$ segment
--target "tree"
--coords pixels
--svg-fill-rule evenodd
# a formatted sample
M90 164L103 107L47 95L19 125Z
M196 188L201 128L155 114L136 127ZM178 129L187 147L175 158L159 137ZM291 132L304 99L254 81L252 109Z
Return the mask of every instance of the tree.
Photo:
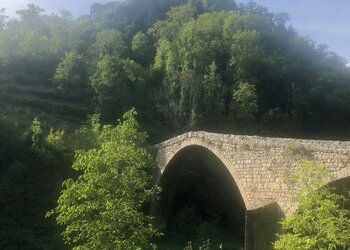
M216 64L213 62L208 68L207 72L204 76L203 83L203 95L202 99L204 112L203 112L207 118L207 121L212 121L218 119L218 115L222 115L224 103L222 87L222 82L220 74L218 74Z
M53 80L54 83L60 91L67 95L68 93L77 89L78 87L81 91L82 88L86 88L87 84L84 87L85 76L86 72L85 71L84 64L83 55L78 53L76 50L71 50L73 51L66 52L64 57L57 67Z
M172 8L167 14L167 20L159 20L148 30L152 35L158 38L163 38L169 40L175 39L177 35L183 24L193 19L193 18L197 11L195 7L192 4L189 3L181 5Z
M240 83L238 87L234 92L233 94L233 98L237 104L238 106L238 118L246 121L254 119L253 115L258 111L258 109L256 88L253 84L245 83Z
M1 8L3 9L0 9L0 31L4 30L6 23L6 19L9 17L5 15L5 8Z
M39 148L43 138L42 129L41 123L38 117L35 117L32 123L31 128L31 132L30 130L31 135L31 139L33 148L37 149Z
M131 46L131 48L134 54L135 59L145 66L151 61L151 57L153 57L153 47L148 37L144 33L140 32L139 32L134 35Z
M102 57L107 55L120 56L125 52L126 48L122 35L118 30L112 29L108 29L110 30L105 30L101 31L96 34L96 41L92 46L92 50L95 54L94 56L98 58L98 57L102 58Z
M128 59L123 59L119 57L106 55L97 64L96 71L91 77L91 85L94 90L98 108L104 121L110 121L115 114L120 115L132 107L135 107L142 111L146 106L145 102L147 98L148 91L145 84L147 78L145 70L138 64L132 60Z
M20 16L22 21L28 22L28 24L37 24L41 18L41 14L44 10L40 8L40 7L33 4L28 4L27 7L29 9L25 9L16 11L16 14Z
M140 132L138 123L135 118L136 110L130 110L123 116L123 120L119 122L117 126L104 126L99 136L101 147L88 150L77 151L72 168L81 173L76 180L68 179L63 183L63 189L59 198L57 207L47 215L56 214L58 224L63 226L64 230L62 234L64 241L74 249L118 249L122 250L151 249L155 247L150 242L151 238L157 235L156 230L151 227L151 217L143 213L146 203L150 201L153 194L149 171L155 164L151 154L145 149L146 133Z
M231 0L190 0L190 2L200 10L200 13L206 12L217 11L228 10L232 10L237 9L237 5L236 5L235 1Z
M168 20L157 22L151 30L157 28L158 34L152 33L160 37L157 44L157 50L154 67L157 70L164 72L163 88L159 99L162 103L158 106L160 111L167 118L177 127L184 127L197 128L204 125L206 121L212 125L221 114L224 109L225 88L222 87L223 83L221 73L226 66L227 60L224 55L225 48L228 49L225 45L222 38L222 29L226 19L231 13L220 12L200 15L197 19L193 19L196 9L189 3L180 7L172 9L168 14Z
M274 244L274 248L278 250L315 250L313 249L342 250L349 249L350 245L350 211L344 207L345 203L349 204L349 199L347 196L334 193L332 188L325 186L326 182L327 170L325 166L311 161L304 161L299 166L296 172L291 175L291 181L296 182L299 186L299 190L296 196L296 200L299 206L298 210L282 221L282 226L285 232L278 235L278 239Z
M113 114L119 115L126 110L127 89L128 87L124 80L122 76L123 68L123 60L118 57L105 56L98 62L95 73L91 77L91 85L94 90L98 108L101 113L104 120L109 120Z

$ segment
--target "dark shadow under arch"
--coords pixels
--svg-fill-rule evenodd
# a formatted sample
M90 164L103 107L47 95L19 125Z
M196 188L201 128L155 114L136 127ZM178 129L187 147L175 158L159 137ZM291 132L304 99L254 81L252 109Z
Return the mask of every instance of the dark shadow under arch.
M350 191L350 175L349 177L345 177L331 182L326 185L329 187L334 188L334 192L338 194L345 195L348 197L349 197L348 191L349 193ZM350 210L350 207L349 208Z
M236 239L238 245L243 246L245 235L245 207L244 202L234 179L226 167L216 155L204 147L196 145L192 145L182 149L172 158L161 177L159 183L162 190L156 214L157 222L157 226L168 232L173 232L180 233L176 230L183 228L181 231L185 234L192 233L191 237L194 237L201 232L192 232L201 229L210 231L210 228L203 228L203 225L211 225L213 222L220 232L229 234ZM193 230L187 233L186 229Z

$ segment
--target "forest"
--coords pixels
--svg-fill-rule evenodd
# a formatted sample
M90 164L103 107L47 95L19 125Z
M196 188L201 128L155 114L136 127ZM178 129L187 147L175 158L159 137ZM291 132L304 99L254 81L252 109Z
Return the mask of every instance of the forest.
M149 147L156 143L187 131L198 130L223 133L302 138L350 140L350 71L344 58L328 50L327 46L302 36L288 23L290 18L287 13L273 13L255 3L238 4L230 0L124 0L99 16L81 16L76 18L66 9L59 14L47 14L38 6L31 4L25 9L17 11L18 18L7 18L5 9L0 10L0 215L0 249L67 249L60 236L62 225L57 226L53 217L45 218L45 214L56 206L64 179L77 177L80 167L71 167L78 155L83 158L102 145L110 146L105 139L107 135L124 138L126 131L137 133L126 125L135 126L131 117L137 110L139 127L150 135L140 140ZM130 160L152 162L149 155L142 151L143 160L136 157ZM117 124L118 131L111 129Z

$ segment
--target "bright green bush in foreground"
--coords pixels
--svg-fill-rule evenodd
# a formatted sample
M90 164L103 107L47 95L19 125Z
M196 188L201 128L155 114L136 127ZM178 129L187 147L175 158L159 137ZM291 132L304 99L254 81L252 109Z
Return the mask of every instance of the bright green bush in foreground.
M350 210L345 208L349 202L348 196L341 195L334 193L331 187L325 186L326 182L326 167L311 161L305 161L300 164L298 169L293 175L291 179L299 183L300 189L295 199L299 204L299 209L290 216L283 220L282 225L285 233L278 235L278 239L273 247L278 250L334 250L345 250L350 248Z

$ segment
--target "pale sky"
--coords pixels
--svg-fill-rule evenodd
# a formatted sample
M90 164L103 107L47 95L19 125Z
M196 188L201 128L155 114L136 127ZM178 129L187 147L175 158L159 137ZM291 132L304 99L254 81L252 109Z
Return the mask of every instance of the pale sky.
M289 14L291 18L290 24L303 36L307 36L319 44L324 43L329 46L329 50L335 52L346 59L350 63L350 0L255 0L255 2L266 7L271 11L276 13L285 12ZM250 0L239 0L239 2L247 3Z
M290 24L302 35L307 36L318 43L326 43L330 48L330 50L335 52L344 57L350 62L350 0L259 0L255 0L257 3L266 7L271 11L276 13L285 12L291 16ZM58 12L61 10L66 9L73 13L75 17L82 15L89 14L89 10L91 5L96 2L101 3L107 3L111 0L0 0L0 8L6 8L6 14L14 18L16 10L26 8L27 4L32 3L46 10L47 13ZM239 0L236 2L249 2L249 0Z
M0 0L0 8L6 8L6 14L11 17L15 16L16 10L25 9L28 4L33 4L37 5L43 9L48 13L56 12L57 13L64 9L68 10L74 14L74 16L89 14L90 6L97 2L104 4L112 1L110 0Z

